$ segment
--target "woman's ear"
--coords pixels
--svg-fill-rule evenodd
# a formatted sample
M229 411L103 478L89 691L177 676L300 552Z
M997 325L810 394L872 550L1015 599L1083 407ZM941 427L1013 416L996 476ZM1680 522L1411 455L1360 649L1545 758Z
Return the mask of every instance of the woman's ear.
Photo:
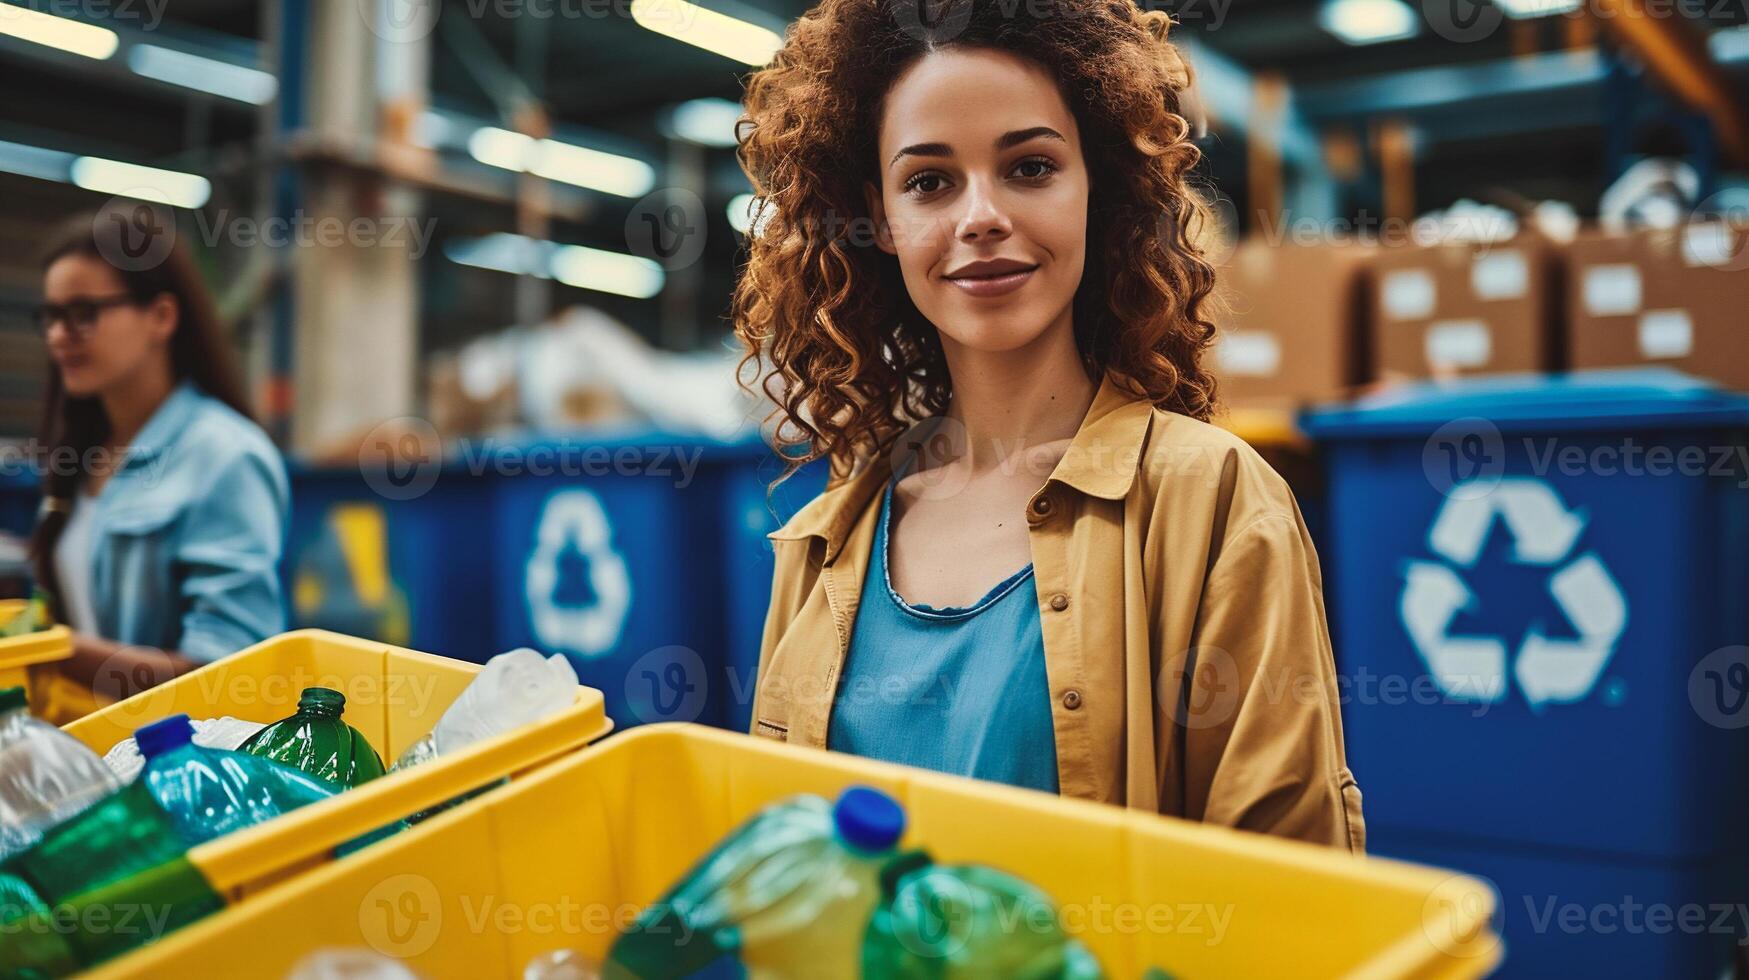
M178 326L180 317L180 305L178 300L172 293L161 293L145 307L153 340L168 346Z
M874 225L875 243L882 251L896 256L896 250L884 210L884 203L880 189L872 183L864 181L864 189L868 210Z

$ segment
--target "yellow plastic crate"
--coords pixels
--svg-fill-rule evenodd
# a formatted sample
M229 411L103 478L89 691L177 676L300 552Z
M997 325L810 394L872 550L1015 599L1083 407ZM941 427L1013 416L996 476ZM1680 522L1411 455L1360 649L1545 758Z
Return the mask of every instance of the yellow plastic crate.
M433 728L443 713L480 670L479 665L318 630L285 633L88 715L63 729L101 754L142 726L180 712L196 719L226 716L270 724L295 712L303 688L319 685L340 691L347 697L343 719L363 733L388 764ZM333 847L415 812L506 777L523 773L610 732L601 692L580 685L573 705L563 712L400 773L388 775L327 800L191 850L190 858L219 892L233 901L328 861Z
M58 625L45 630L12 638L0 639L0 688L23 686L27 688L34 709L39 705L38 687L31 668L68 659L72 654L72 633L66 626ZM0 600L0 625L8 622L23 612L27 604L25 600Z
M1063 922L1099 956L1110 977L1133 978L1155 964L1184 979L1242 977L1475 977L1495 966L1501 949L1488 924L1494 897L1481 883L1461 875L957 778L694 726L670 724L640 728L594 746L378 845L241 904L95 971L95 977L280 976L316 947L367 947L400 959L428 978L520 977L527 960L550 949L573 948L601 959L618 931L729 830L764 805L802 791L831 796L850 783L873 784L895 795L909 813L908 846L926 846L939 860L990 863L1041 885L1060 905Z

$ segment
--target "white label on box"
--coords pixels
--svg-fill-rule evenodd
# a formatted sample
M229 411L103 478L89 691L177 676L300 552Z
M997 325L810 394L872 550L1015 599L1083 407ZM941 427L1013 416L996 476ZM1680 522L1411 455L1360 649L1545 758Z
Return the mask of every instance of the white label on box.
M1487 324L1480 320L1455 320L1436 323L1429 327L1425 341L1425 350L1428 363L1431 367L1474 368L1485 366L1491 357L1491 335Z
M1638 324L1638 343L1641 354L1648 359L1679 358L1691 355L1693 347L1693 325L1685 309L1647 310L1641 317Z
M1478 298L1484 300L1501 300L1521 298L1527 293L1529 281L1528 265L1522 252L1510 249L1490 253L1476 258L1471 269L1472 289Z
M1585 270L1582 281L1582 295L1586 311L1593 316L1629 315L1638 311L1641 304L1641 280L1638 268L1631 264L1607 264L1592 266Z
M1724 223L1716 220L1686 225L1682 242L1683 262L1690 268L1703 267L1722 268L1732 260L1732 229Z
M1276 375L1280 365L1281 355L1279 342L1273 334L1261 331L1244 331L1225 333L1216 349L1217 364L1221 373L1233 376L1267 377Z
M1393 270L1385 276L1382 286L1382 300L1384 309L1391 318L1399 320L1423 319L1432 315L1436 299L1435 283L1430 272L1424 269Z

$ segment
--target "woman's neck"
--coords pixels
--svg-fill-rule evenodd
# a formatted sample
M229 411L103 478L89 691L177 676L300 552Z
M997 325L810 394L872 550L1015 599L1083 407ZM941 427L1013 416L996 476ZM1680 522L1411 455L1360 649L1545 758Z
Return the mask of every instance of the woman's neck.
M109 424L111 445L124 448L135 439L155 412L169 397L175 386L175 380L167 364L143 369L101 392L100 396Z
M965 441L961 460L976 472L1041 454L1050 458L1039 461L1049 469L1062 454L1077 431L1097 391L1097 384L1088 377L1075 346L1074 333L1065 318L1028 347L1004 352L976 351L954 345L943 345L954 391L945 416L963 430Z

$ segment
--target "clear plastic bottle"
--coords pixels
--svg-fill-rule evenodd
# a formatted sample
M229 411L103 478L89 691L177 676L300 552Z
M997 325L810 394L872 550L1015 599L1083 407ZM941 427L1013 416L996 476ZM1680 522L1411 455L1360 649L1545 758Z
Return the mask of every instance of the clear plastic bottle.
M0 689L0 861L32 845L48 830L120 788L121 783L97 755L73 737L29 714L23 687Z
M492 657L440 718L433 730L403 753L391 769L401 770L559 712L574 702L578 681L575 670L563 654L546 657L531 649L521 648Z
M190 847L265 821L288 811L336 795L337 788L282 764L242 753L193 745L193 728L187 715L179 714L139 729L134 736L146 763L140 779Z
M736 954L751 980L853 980L861 975L862 946L873 911L881 896L880 874L904 830L904 812L890 796L869 787L850 787L833 806L816 797L801 797L773 806L734 832L616 941L605 969L607 977L652 980L686 977L727 953Z

